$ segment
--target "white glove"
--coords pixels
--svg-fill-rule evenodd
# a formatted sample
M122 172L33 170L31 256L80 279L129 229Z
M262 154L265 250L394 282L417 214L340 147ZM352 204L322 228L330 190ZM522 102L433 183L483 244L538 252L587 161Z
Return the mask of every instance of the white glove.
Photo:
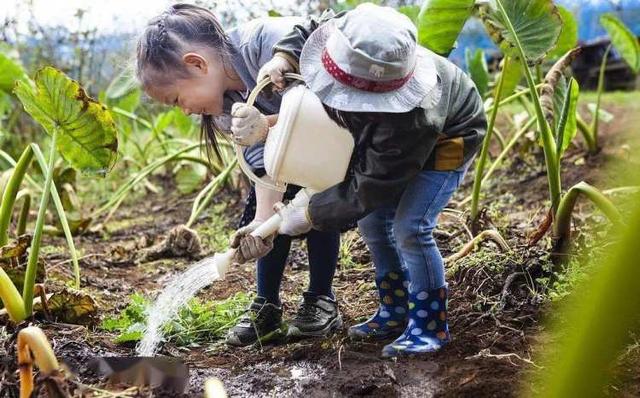
M284 73L295 72L295 68L284 56L278 55L274 55L271 60L262 66L258 73L258 81L259 81L268 76L277 89L281 90L286 87L286 82L284 77Z
M309 196L302 189L288 205L276 204L274 208L282 218L282 221L278 232L285 235L294 236L300 235L308 232L312 229L312 225L308 215Z
M232 137L235 143L245 146L250 146L262 141L264 141L269 131L269 124L267 118L256 108L243 103L233 103L231 113L232 118L231 125Z

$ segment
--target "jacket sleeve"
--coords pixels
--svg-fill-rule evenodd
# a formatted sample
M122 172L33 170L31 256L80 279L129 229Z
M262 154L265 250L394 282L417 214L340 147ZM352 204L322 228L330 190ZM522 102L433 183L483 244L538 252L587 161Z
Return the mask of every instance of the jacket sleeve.
M329 20L342 17L348 11L343 11L337 14L332 9L327 9L318 17L309 17L302 23L296 24L291 32L287 34L272 47L272 51L274 55L277 53L283 53L288 56L293 58L295 61L299 61L303 46L310 35L314 31L321 25Z
M367 126L359 136L357 148L362 148L352 168L352 175L340 183L311 197L308 213L314 228L320 230L338 230L362 218L375 209L380 207L396 205L407 185L423 168L436 143L437 134L420 123L415 122L408 126L402 126L402 121L388 120L380 124ZM424 111L418 108L412 111L413 119L424 115ZM398 118L407 117L407 114L399 114Z

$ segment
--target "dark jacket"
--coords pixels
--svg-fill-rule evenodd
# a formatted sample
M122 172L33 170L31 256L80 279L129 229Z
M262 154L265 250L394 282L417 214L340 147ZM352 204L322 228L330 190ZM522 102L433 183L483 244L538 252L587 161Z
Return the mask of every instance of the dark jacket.
M438 76L438 86L420 106L407 113L385 114L382 121L368 124L362 131L351 131L356 143L356 158L348 177L342 182L322 192L312 196L309 207L309 215L314 228L321 230L335 230L363 217L377 208L396 205L409 182L423 170L455 170L471 160L479 147L486 132L487 124L482 100L473 82L462 70L446 59L422 48L433 58ZM341 18L344 14L325 13L318 19L310 18L298 25L272 48L274 52L284 52L298 60L306 39L321 24L332 18Z

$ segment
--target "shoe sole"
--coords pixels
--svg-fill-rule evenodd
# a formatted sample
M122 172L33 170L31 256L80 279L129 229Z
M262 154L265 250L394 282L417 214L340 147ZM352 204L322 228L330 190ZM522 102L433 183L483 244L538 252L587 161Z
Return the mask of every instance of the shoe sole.
M398 337L403 333L404 329L398 329L397 331L393 331L385 334L381 334L363 335L357 333L350 330L347 332L349 338L353 341L369 341L367 340L375 341L379 341L383 340L394 339Z
M265 335L254 341L244 343L238 339L235 335L232 337L228 337L225 342L228 346L239 347L258 346L283 337L287 335L286 331L281 328L277 329Z
M296 337L326 337L330 333L342 327L343 323L341 315L339 315L323 329L315 331L310 331L302 332L297 326L289 325L287 336Z

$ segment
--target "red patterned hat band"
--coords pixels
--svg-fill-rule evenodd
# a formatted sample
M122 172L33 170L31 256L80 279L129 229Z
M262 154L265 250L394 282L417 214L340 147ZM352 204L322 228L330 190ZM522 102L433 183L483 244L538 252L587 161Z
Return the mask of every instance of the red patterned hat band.
M341 68L336 63L329 54L325 47L322 54L322 62L325 70L335 79L341 83L350 87L370 92L384 93L396 90L402 87L413 75L413 70L406 75L405 77L393 80L379 81L371 80L349 74Z

